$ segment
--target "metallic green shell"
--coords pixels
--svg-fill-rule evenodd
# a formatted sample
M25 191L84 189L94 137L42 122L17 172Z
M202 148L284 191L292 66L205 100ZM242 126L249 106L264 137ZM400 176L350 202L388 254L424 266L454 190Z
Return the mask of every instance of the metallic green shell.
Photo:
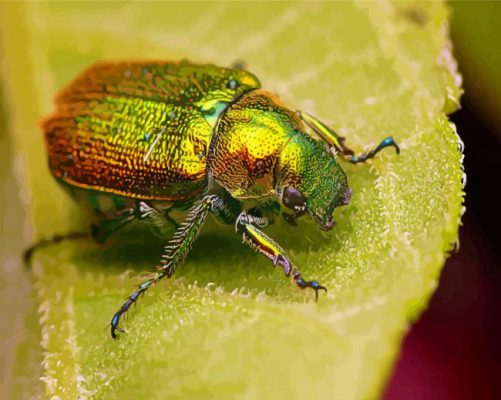
M51 172L58 179L73 186L112 193L134 198L154 200L180 200L192 197L204 190L206 183L206 156L215 125L220 114L230 103L243 94L260 87L260 81L248 71L218 67L213 65L197 65L187 62L174 63L164 62L104 62L92 66L81 75L59 95L56 101L57 111L43 122Z

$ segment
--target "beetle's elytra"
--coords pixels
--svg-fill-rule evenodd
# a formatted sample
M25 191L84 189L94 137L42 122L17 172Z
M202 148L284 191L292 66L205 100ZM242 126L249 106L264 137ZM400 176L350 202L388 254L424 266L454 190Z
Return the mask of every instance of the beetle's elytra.
M313 288L316 296L323 287L316 281L306 281L284 253L283 249L261 230L280 212L288 224L297 225L296 219L307 214L316 221L321 229L328 230L334 226L333 212L336 207L348 204L351 195L346 176L336 159L336 155L351 163L365 162L385 147L392 146L399 152L399 147L389 136L370 152L356 156L336 133L313 116L300 111L294 112L285 107L275 95L262 89L259 80L251 73L242 69L184 62L102 62L88 68L56 98L57 111L43 121L50 171L76 197L86 199L96 211L97 221L92 228L92 235L101 242L119 228L136 219L174 222L168 212L179 209L189 209L186 220L177 227L174 235L166 245L157 270L135 290L111 320L111 334L115 339L121 315L150 287L164 277L170 277L186 256L202 227L208 212L227 224L233 224L244 242L282 268L300 288ZM245 199L255 199L260 205L249 210L241 210Z

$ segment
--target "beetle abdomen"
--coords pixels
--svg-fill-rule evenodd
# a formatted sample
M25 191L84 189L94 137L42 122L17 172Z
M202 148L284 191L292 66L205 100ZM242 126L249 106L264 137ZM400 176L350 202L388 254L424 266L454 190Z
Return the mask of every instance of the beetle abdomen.
M71 185L142 199L181 200L202 192L205 186L206 164L206 154L212 133L210 105L226 104L239 95L260 84L250 73L207 65L201 66L185 63L101 63L87 70L60 94L56 102L58 111L43 123L48 151L50 169L55 177Z
M205 176L205 154L211 134L210 127L201 115L188 115L185 109L164 104L135 99L104 97L102 99L70 104L60 108L59 113L45 123L50 169L55 177L74 185L139 198L181 199L201 187Z

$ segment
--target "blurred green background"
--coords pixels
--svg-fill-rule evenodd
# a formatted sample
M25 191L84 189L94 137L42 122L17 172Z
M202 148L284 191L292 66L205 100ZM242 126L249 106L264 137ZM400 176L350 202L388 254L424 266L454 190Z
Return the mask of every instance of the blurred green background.
M293 292L281 275L239 247L238 240L224 236L202 240L178 283L154 289L159 302L149 296L126 325L136 336L114 344L106 336L106 318L135 283L121 272L132 267L135 275L154 263L159 243L146 247L152 256L138 256L142 246L106 248L104 257L101 249L90 246L85 257L69 245L59 247L42 256L34 277L22 269L19 257L24 247L40 234L82 226L83 216L53 183L45 166L42 137L37 127L38 119L52 110L53 94L93 60L129 57L175 59L183 57L225 65L242 58L267 86L292 106L314 112L341 127L358 150L375 141L385 131L398 129L405 149L415 152L417 163L425 161L427 145L439 153L448 145L433 138L432 132L449 135L447 126L436 126L436 116L453 110L459 93L455 78L434 65L445 42L447 10L439 3L406 2L311 4L142 3L0 3L1 70L0 171L2 227L0 301L3 305L0 335L2 341L1 392L21 399L44 393L73 399L75 393L96 398L159 396L168 387L171 397L190 398L217 396L315 398L327 393L339 398L379 398L409 320L418 316L434 288L447 242L453 240L460 172L446 151L441 159L454 167L435 178L443 184L450 179L451 203L439 205L436 214L414 212L415 224L409 222L409 231L420 232L429 217L439 233L449 222L447 239L432 249L437 255L422 263L402 246L398 255L366 245L363 235L381 235L372 219L394 195L399 199L406 186L386 190L392 170L399 177L410 173L403 161L395 162L389 154L362 171L347 167L358 196L351 208L340 215L335 238L317 238L314 226L303 227L311 243L280 226L273 231L287 249L296 247L295 258L311 274L317 272L330 283L329 298L319 310ZM472 107L493 126L499 126L500 61L494 38L499 7L496 3L452 3L452 38ZM394 235L398 236L412 207L395 210ZM159 341L151 335L171 330L183 316L188 321L172 335ZM410 234L410 247L417 246L425 259L428 242ZM203 286L216 279L221 291L206 292ZM113 262L104 275L94 272L109 258ZM335 274L321 269L321 262L338 267ZM74 304L77 314L69 317L65 304ZM151 326L147 316L167 315ZM227 295L235 288L244 288L237 299ZM219 261L229 269L210 273ZM257 305L254 299L265 290L268 295ZM369 225L368 231L360 230L353 221ZM54 329L49 322L71 321ZM212 251L205 262L206 251L219 247L226 252ZM214 351L233 351L233 357ZM407 184L410 189L416 182L408 178ZM96 323L96 332L85 334ZM251 271L241 263L254 264ZM310 262L310 253L320 262Z

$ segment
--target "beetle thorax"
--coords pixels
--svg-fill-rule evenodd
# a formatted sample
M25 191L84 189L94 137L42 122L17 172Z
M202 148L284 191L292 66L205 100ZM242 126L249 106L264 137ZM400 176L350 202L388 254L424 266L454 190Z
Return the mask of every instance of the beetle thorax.
M291 138L299 133L302 128L302 123L294 113L283 106L276 96L263 90L254 90L244 95L232 104L228 108L221 116L216 126L209 153L208 164L210 173L215 180L236 198L257 198L273 195L276 183L275 174L275 168L282 152Z

